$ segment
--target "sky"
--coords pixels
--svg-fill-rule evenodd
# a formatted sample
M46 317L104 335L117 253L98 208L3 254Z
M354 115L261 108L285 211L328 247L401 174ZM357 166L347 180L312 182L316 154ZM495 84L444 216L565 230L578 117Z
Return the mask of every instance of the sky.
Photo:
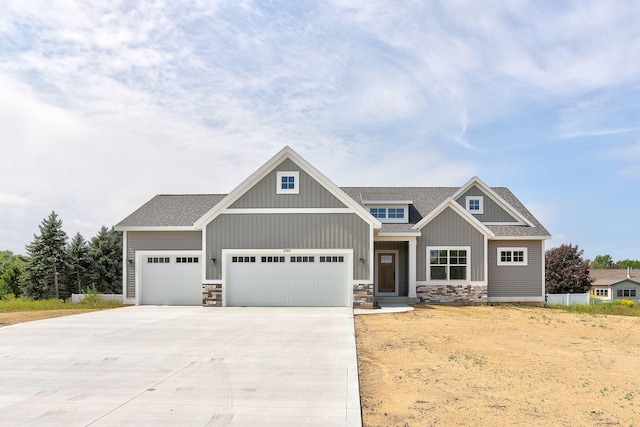
M609 253L615 261L640 257L640 1L581 1L543 0L343 1L72 1L2 0L0 19L0 249L24 254L42 220L55 210L70 238L79 232L88 240L103 226L115 225L156 194L227 194L287 144L339 186L461 186L475 175L491 186L508 187L552 233L547 249L566 243L580 246L586 259Z

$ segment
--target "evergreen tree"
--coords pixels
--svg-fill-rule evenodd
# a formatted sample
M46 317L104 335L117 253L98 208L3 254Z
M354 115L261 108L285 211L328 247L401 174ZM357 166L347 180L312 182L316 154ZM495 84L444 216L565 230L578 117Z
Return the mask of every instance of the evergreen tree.
M583 293L589 291L592 279L589 276L589 263L582 258L583 251L578 249L578 245L574 246L570 244L558 247L547 251L545 255L545 267L546 293Z
M44 299L53 297L60 298L60 279L64 280L66 265L66 252L67 236L62 227L62 222L53 210L48 218L44 219L39 227L40 235L34 235L34 240L25 248L30 258L27 264L27 279L23 289L25 294L34 299Z
M82 289L88 286L91 282L92 260L89 254L90 250L88 244L82 235L78 231L71 241L67 249L67 254L69 273L70 291L73 292L82 293Z
M93 272L92 277L97 290L102 293L119 293L122 288L122 234L112 228L108 229L103 225L98 234L92 238L89 244L89 253L93 263Z

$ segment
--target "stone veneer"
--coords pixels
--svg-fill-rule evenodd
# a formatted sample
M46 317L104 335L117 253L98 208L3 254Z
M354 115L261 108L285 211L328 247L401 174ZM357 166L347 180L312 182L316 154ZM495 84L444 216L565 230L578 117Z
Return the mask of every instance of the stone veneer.
M423 303L429 303L436 304L440 303L447 304L472 305L481 305L488 304L488 291L486 285L472 285L468 284L460 285L455 285L448 284L444 285L418 285L416 291L418 302Z
M353 284L353 307L356 308L373 309L374 293L374 284Z
M222 306L222 284L202 284L202 291L203 295L202 300L203 306L220 307Z
M357 284L353 286L353 308L373 308L374 290L374 284ZM222 307L222 284L202 284L203 300L203 306L216 307Z

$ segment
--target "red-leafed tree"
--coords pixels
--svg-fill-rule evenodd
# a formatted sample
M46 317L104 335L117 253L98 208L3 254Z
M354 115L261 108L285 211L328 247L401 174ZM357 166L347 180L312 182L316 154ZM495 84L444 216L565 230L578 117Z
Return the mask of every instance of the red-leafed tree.
M545 276L546 292L551 294L568 293L584 293L589 291L592 279L589 276L589 263L582 258L583 251L578 249L578 245L564 244L559 247L546 251L545 258Z

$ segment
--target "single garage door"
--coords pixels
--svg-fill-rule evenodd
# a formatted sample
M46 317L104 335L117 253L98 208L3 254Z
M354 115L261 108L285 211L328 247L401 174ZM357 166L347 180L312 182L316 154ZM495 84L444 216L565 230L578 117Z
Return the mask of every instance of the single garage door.
M147 305L202 305L201 267L200 256L160 255L142 256L141 285L140 304Z
M288 253L284 255L257 253L249 255L245 254L239 255L227 254L225 297L227 306L350 306L350 299L349 273L350 269L348 254L302 254Z

